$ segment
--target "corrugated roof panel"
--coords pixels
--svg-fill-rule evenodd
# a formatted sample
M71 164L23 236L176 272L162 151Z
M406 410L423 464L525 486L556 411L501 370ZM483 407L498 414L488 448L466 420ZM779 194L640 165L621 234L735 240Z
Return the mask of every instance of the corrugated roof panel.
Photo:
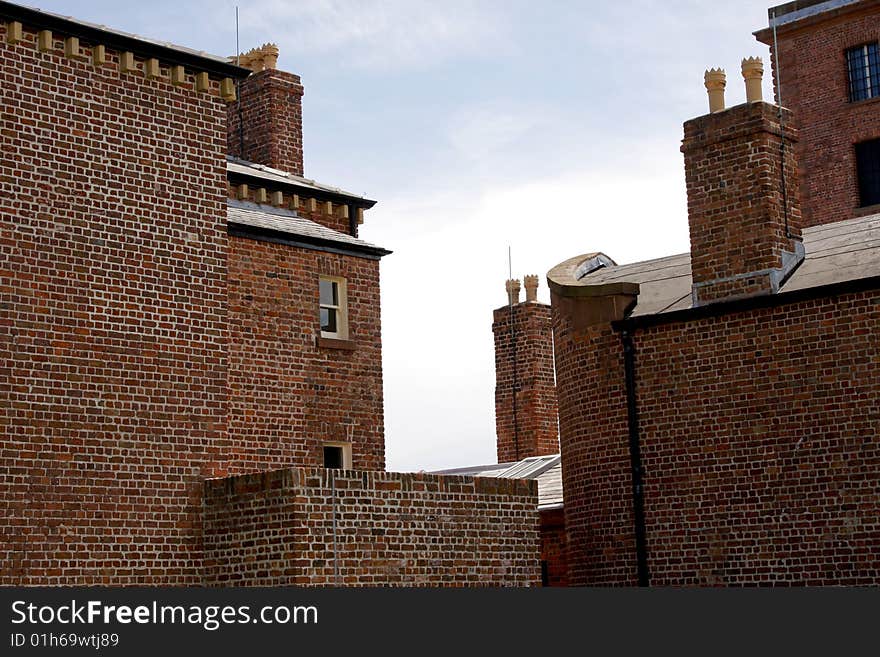
M527 458L515 464L509 468L495 475L500 478L525 479L534 479L544 472L560 462L560 454L541 456Z

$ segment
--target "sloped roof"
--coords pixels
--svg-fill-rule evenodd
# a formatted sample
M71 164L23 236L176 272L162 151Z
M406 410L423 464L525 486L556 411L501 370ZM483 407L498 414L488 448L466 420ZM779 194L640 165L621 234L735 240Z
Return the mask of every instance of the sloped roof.
M796 291L880 276L880 213L804 229L803 240L806 253L804 260L779 290L777 296ZM656 315L692 308L690 254L681 254L629 264L606 266L595 270L579 278L578 284L585 287L619 283L637 283L640 289L637 303L629 317ZM562 263L570 268L576 267L578 258ZM596 254L582 256L586 260Z
M347 234L329 228L301 216L294 211L229 198L227 220L228 224L254 229L254 237L273 237L278 241L283 241L285 237L301 246L318 248L320 247L341 249L375 257L379 257L389 254L388 250Z

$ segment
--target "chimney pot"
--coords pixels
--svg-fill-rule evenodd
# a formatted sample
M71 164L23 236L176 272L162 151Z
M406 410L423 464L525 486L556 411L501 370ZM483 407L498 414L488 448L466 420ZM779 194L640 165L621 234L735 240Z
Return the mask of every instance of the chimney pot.
M762 95L763 62L760 57L750 57L742 60L741 67L743 77L745 81L746 91L746 98L748 103L759 102L763 100Z
M519 303L520 291L521 288L519 279L508 279L505 285L507 293L509 305L515 305Z
M725 100L724 96L726 84L726 75L724 69L718 69L710 69L705 72L704 77L704 83L708 93L710 113L716 113L725 110Z
M526 294L526 302L537 302L537 293L539 282L539 277L536 275L526 275L524 278L524 283Z

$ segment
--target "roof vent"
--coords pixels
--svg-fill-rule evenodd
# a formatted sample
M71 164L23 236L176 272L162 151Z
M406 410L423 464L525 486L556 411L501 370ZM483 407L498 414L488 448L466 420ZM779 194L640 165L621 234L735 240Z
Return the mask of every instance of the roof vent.
M575 278L579 281L588 275L602 268L615 266L615 263L609 258L603 254L599 254L594 257L580 264L575 271Z

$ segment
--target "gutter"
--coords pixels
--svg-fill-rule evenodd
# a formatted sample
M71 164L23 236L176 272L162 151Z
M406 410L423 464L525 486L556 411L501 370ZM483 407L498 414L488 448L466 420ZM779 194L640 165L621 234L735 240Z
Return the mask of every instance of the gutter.
M265 228L236 223L228 219L227 230L229 236L244 238L302 248L369 259L378 260L392 252L381 247L353 244L314 237L293 234Z
M796 302L871 290L880 288L880 276L872 276L864 278L855 279L800 289L788 292L784 290L772 295L763 295L728 301L724 301L670 312L631 317L610 322L615 331L632 331L641 328L671 323L691 321L761 308L776 307Z

